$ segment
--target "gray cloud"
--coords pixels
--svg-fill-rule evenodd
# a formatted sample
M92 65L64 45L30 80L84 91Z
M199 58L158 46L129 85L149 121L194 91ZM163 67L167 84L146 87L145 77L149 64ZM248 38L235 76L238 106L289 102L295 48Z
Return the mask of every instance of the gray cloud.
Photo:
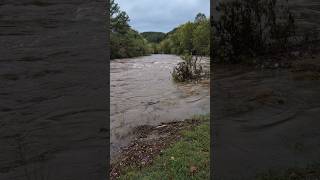
M154 31L167 32L171 30L175 27L188 21L193 21L197 13L201 12L209 16L210 12L210 0L116 0L122 10L126 11L130 18L130 24L132 27L140 32L149 31Z

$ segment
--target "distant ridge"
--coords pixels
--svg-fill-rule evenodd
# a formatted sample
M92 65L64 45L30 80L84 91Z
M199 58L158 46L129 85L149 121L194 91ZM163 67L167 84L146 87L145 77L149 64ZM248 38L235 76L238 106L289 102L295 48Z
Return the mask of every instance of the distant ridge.
M144 32L140 34L144 37L144 38L150 42L154 43L158 43L164 39L166 35L165 33L161 32L153 32L149 31L151 32Z

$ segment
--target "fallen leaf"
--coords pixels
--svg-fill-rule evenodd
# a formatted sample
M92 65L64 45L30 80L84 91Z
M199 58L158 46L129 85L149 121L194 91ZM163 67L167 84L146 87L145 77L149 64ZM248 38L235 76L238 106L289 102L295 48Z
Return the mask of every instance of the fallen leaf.
M190 169L190 173L194 174L198 169L196 166L191 166Z

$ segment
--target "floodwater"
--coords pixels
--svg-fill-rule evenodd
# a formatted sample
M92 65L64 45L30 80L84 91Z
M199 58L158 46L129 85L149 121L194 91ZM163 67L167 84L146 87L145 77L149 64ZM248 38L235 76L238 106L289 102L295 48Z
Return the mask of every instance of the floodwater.
M170 72L172 72L174 66L181 61L180 57L172 55L152 55L137 58L125 59L119 59L111 61L110 79L111 77L110 88L111 93L110 98L111 124L110 123L111 132L111 156L116 155L119 151L121 147L127 145L133 137L132 132L135 127L143 125L156 125L165 122L181 120L191 117L196 114L205 114L210 112L209 84L200 83L198 84L177 84L172 81ZM209 65L208 59L204 59L200 61L205 65Z

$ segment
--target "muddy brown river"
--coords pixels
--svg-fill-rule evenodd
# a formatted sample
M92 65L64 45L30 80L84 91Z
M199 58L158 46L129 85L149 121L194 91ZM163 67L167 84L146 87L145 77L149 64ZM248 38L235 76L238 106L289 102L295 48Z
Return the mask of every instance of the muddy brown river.
M122 147L128 144L134 137L132 132L137 126L146 125L156 125L162 122L177 121L189 118L196 114L205 114L210 112L209 84L200 83L198 84L178 84L173 82L170 74L177 63L181 61L180 57L172 55L153 55L136 58L126 59L119 59L111 61L110 78L111 78L110 85L110 111L111 115L110 118L111 122L110 126L111 130L111 156L116 155ZM201 60L205 65L208 65L208 59Z

